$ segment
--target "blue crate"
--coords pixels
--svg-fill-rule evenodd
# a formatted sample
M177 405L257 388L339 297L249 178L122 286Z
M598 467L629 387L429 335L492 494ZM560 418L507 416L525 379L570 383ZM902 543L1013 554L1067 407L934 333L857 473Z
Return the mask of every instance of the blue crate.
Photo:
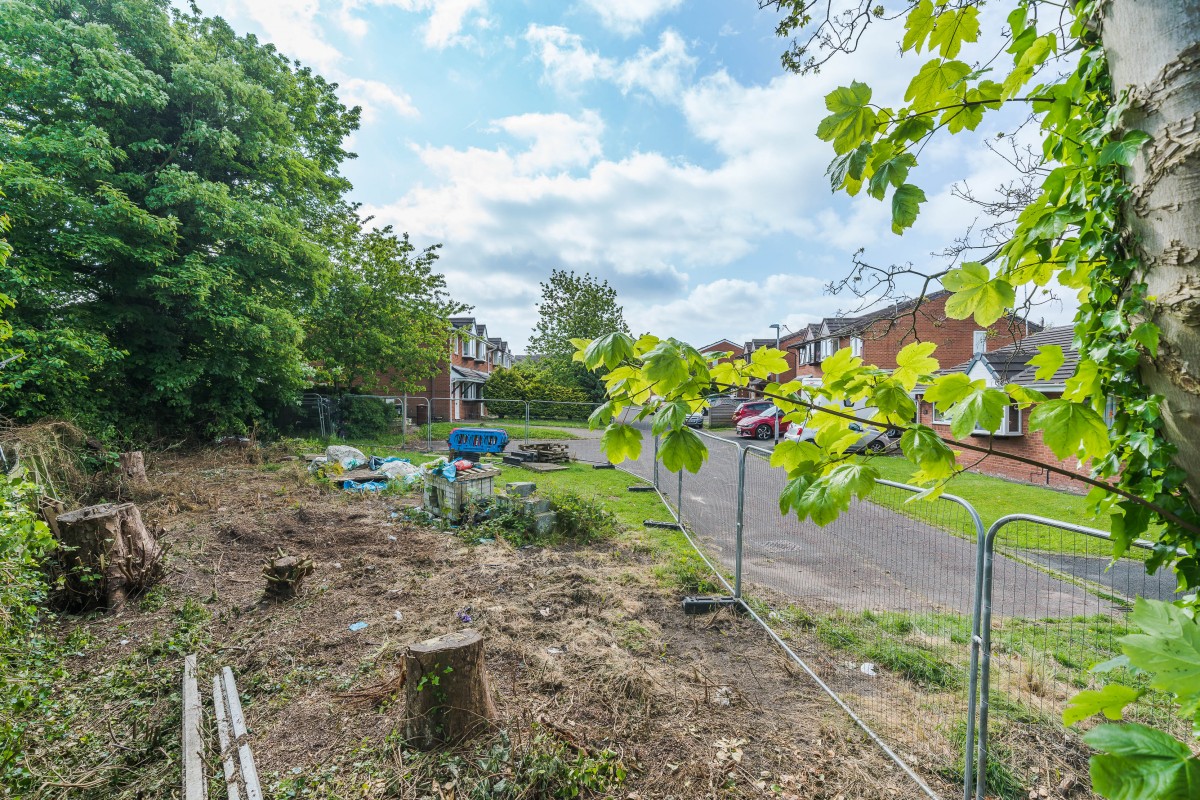
M464 457L477 461L479 454L498 454L503 452L509 441L508 433L501 429L475 428L460 428L452 430L447 440L452 457Z

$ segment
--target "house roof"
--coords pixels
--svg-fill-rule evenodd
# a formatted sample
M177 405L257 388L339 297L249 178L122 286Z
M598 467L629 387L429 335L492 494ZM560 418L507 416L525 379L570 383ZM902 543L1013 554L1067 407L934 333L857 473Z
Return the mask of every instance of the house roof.
M472 369L455 365L451 365L451 377L452 381L456 381L470 383L484 383L488 378L488 374Z
M741 350L744 346L727 339L722 339L697 349L702 353L709 352L722 349L721 346L726 345Z
M475 317L452 317L448 320L454 328L458 328L475 325Z
M982 359L1000 383L1014 383L1031 387L1061 385L1074 374L1079 361L1079 354L1073 343L1075 329L1069 325L1042 330L1005 347L977 356L975 360ZM1039 381L1034 377L1038 367L1029 365L1029 361L1038 354L1040 346L1057 345L1063 349L1064 362L1049 379ZM960 367L953 371L965 371ZM970 367L970 362L963 367Z

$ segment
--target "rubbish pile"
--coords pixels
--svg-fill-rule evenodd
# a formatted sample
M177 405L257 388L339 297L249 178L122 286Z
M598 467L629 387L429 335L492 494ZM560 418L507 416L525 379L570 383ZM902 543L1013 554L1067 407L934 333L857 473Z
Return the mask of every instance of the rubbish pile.
M420 481L425 465L413 465L410 460L397 457L368 456L356 448L343 445L332 445L326 448L324 455L308 456L310 473L317 474L339 485L347 491L358 492L379 491L394 485L399 485L406 489Z

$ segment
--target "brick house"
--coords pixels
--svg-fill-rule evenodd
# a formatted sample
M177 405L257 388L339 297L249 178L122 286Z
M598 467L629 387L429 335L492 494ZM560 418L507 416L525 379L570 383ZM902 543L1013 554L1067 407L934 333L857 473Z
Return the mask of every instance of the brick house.
M484 418L486 410L483 400L483 386L493 369L512 367L514 359L507 342L499 337L489 337L486 326L472 317L454 317L449 320L452 330L447 344L446 357L438 374L425 382L422 390L408 393L409 398L424 398L430 403L434 420L455 421ZM421 403L410 403L409 416L421 421L424 413Z
M1073 375L1079 359L1073 344L1073 326L1061 326L1036 332L1015 343L991 351L975 354L969 360L943 372L964 372L973 380L984 380L988 386L1001 388L1007 384L1015 384L1034 389L1052 399L1062 395L1067 379ZM1029 431L1028 420L1032 407L1022 410L1010 405L996 434L975 431L967 439L974 444L992 447L995 451L1006 452L1069 469L1085 476L1089 474L1089 467L1073 457L1061 462L1046 445L1040 431ZM1043 469L990 455L970 468L975 471L1023 482L1046 485L1077 492L1086 490L1084 485ZM1033 376L1037 369L1028 363L1042 345L1060 345L1064 354L1064 364L1047 380L1038 380ZM950 423L933 404L922 400L922 387L917 388L918 421L932 427L946 440L955 441L949 429ZM973 453L967 452L963 458L970 463L976 460ZM1106 411L1106 420L1111 425L1112 405Z
M722 352L730 353L729 355L716 360L716 363L739 358L744 354L744 346L736 343L728 339L722 339L706 346L698 348L699 353Z
M797 353L796 377L807 382L819 382L822 376L821 361L848 346L854 355L862 357L865 363L888 369L896 367L896 355L906 345L915 341L937 343L934 355L941 364L962 364L977 354L994 351L1016 342L1042 327L1012 315L1005 317L986 329L979 326L971 318L960 320L948 317L944 309L951 292L943 290L928 294L922 299L898 303L871 313L854 317L830 317L810 325L788 347Z

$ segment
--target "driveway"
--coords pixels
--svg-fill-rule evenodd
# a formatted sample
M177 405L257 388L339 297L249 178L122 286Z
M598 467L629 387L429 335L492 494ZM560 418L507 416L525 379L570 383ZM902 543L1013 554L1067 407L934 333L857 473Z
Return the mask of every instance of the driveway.
M944 499L923 505L921 519L899 514L876 502L858 501L825 528L779 512L778 499L787 478L780 470L771 469L765 458L747 455L743 526L743 580L776 590L813 609L972 613L976 555L973 525L964 508ZM995 562L993 612L997 615L1036 618L1122 613L1121 607L1069 581L1058 579L1032 565L1039 564L1084 578L1120 595L1170 596L1174 581L1137 580L1134 563L1106 572L1091 559L1061 558L1042 553L1024 553L1021 560L998 555ZM740 450L749 442L729 435L707 439L709 458L699 475L684 473L681 498L678 476L659 464L659 486L709 552L732 572L736 549L737 473ZM641 459L621 466L646 479L653 477L652 439L647 435ZM581 461L605 462L597 440L569 442ZM905 491L879 485L875 496L882 502L900 503L909 496ZM953 536L946 528L963 532Z

